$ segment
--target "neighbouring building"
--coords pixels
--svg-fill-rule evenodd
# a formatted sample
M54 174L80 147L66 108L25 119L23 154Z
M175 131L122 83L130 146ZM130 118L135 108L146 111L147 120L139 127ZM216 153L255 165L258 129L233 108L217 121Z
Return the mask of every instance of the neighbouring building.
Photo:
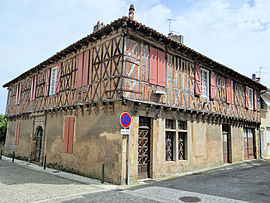
M119 116L124 112L129 112L132 117L131 129L130 168L130 180L135 181L141 178L154 178L182 173L186 171L258 158L258 132L261 122L260 91L265 90L265 86L199 53L183 44L183 37L168 37L134 20L134 7L130 7L129 17L123 17L107 25L96 25L94 32L69 46L38 65L25 72L4 85L8 90L6 113L8 124L5 153L10 155L14 150L17 157L42 164L46 154L48 166L100 179L102 162L105 164L105 181L121 184L125 184L127 177L128 137L120 134Z
M261 156L264 158L270 158L270 91L269 88L266 92L265 90L261 95L261 129L260 127L261 133Z

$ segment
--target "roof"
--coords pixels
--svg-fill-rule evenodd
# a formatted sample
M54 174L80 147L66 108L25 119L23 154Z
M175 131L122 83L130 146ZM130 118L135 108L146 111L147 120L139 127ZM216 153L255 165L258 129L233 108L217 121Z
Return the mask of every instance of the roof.
M104 35L108 34L114 30L121 27L129 27L134 29L137 31L152 37L155 39L160 41L167 45L171 46L171 47L187 54L193 57L197 61L202 61L208 65L220 71L237 78L242 81L248 81L256 86L260 89L267 89L265 86L258 82L253 80L250 78L241 74L226 66L217 62L214 60L174 40L169 38L163 34L157 31L134 20L129 19L129 18L125 16L118 19L105 26L101 29L90 34L78 41L72 44L66 48L55 54L51 57L32 68L28 70L12 80L2 86L4 87L8 87L12 84L24 78L34 72L38 71L55 62L63 58L70 53L75 51L81 48L91 42L95 41L100 38Z

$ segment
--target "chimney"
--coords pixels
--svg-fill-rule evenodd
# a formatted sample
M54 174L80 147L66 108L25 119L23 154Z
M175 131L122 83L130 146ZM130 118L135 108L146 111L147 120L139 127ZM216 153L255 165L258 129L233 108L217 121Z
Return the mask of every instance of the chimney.
M181 43L182 45L184 42L184 36L183 35L179 35L173 34L172 32L168 34L168 37L176 41Z
M252 80L256 80L256 74L254 72L252 75Z
M128 14L129 19L134 20L134 13L135 9L133 4L131 4L129 10L129 16Z
M99 30L104 27L103 21L101 24L100 21L96 22L98 23L93 27L93 32L97 31L98 30Z

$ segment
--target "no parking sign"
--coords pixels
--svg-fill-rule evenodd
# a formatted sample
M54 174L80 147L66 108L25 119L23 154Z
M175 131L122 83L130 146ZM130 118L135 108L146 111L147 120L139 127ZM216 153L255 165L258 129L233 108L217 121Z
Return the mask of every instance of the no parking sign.
M127 128L130 126L131 122L131 117L129 113L127 112L125 112L121 114L120 119L120 123L122 127Z

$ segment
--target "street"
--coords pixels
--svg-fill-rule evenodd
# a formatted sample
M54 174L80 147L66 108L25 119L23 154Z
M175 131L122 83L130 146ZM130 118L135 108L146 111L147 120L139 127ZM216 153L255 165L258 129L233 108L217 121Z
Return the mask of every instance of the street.
M146 203L151 202L240 202L270 202L270 160L256 160L243 163L228 165L220 168L194 174L161 181L153 180L140 181L140 185L127 188L106 184L102 184L98 181L83 177L62 172L52 169L46 169L45 173L42 168L33 164L16 160L14 164L8 158L0 160L0 202L138 202L142 202ZM148 184L145 182L153 182Z

